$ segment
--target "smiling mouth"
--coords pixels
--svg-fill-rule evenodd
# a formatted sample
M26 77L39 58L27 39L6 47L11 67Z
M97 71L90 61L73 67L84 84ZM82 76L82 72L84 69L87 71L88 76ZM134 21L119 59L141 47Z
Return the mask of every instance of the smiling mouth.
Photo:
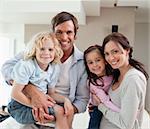
M50 59L50 57L41 57L44 59Z

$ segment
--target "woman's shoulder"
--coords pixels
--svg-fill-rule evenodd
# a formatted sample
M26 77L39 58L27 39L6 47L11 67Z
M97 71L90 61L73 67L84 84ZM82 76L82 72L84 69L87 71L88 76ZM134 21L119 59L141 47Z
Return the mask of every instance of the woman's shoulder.
M127 73L126 76L144 76L144 74L140 71L135 68L131 68Z
M146 78L144 74L140 71L135 68L131 68L126 74L125 77L128 81L131 80L131 82L135 80L135 81L142 80L146 83Z

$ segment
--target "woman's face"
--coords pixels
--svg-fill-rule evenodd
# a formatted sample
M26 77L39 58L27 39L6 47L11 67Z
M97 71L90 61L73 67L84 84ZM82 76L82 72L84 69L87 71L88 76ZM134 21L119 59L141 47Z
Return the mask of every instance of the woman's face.
M128 59L129 55L129 51L125 49L123 49L123 47L118 43L113 41L109 41L105 46L104 51L106 61L111 65L113 69L118 69L123 68L123 67L128 65L129 63Z

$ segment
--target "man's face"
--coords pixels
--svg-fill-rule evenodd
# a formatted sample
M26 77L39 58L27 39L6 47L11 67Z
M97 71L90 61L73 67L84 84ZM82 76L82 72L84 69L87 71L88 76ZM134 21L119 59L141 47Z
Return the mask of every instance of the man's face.
M72 50L74 41L75 39L74 25L72 21L70 20L65 22L64 22L56 26L54 32L55 30L56 37L60 43L63 51L65 52L66 51Z

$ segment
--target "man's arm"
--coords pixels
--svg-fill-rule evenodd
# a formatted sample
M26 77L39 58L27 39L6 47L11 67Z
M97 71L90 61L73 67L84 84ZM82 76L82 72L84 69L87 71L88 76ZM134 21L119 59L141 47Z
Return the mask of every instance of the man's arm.
M12 81L11 74L13 69L16 63L23 58L23 52L18 53L14 58L8 60L2 65L1 70L3 76L6 82L10 85L12 85L13 79Z
M76 89L75 100L73 101L74 109L75 113L80 113L85 111L86 109L87 104L88 104L90 94L89 96L89 88L87 86L87 74L85 70L84 63L83 61L82 61L78 63L76 67L73 67L76 69L72 69L72 73L77 74L77 82L79 82L75 84L77 85L75 91Z
M73 104L74 114L78 113L78 111L77 107Z
M53 121L54 117L51 116L47 113L49 113L48 111L48 107L50 107L54 106L55 101L49 96L50 95L45 94L37 89L34 85L30 84L29 83L26 87L25 85L24 91L23 89L24 94L30 98L31 99L31 103L33 110L33 114L35 119L40 122L45 123L48 121Z

